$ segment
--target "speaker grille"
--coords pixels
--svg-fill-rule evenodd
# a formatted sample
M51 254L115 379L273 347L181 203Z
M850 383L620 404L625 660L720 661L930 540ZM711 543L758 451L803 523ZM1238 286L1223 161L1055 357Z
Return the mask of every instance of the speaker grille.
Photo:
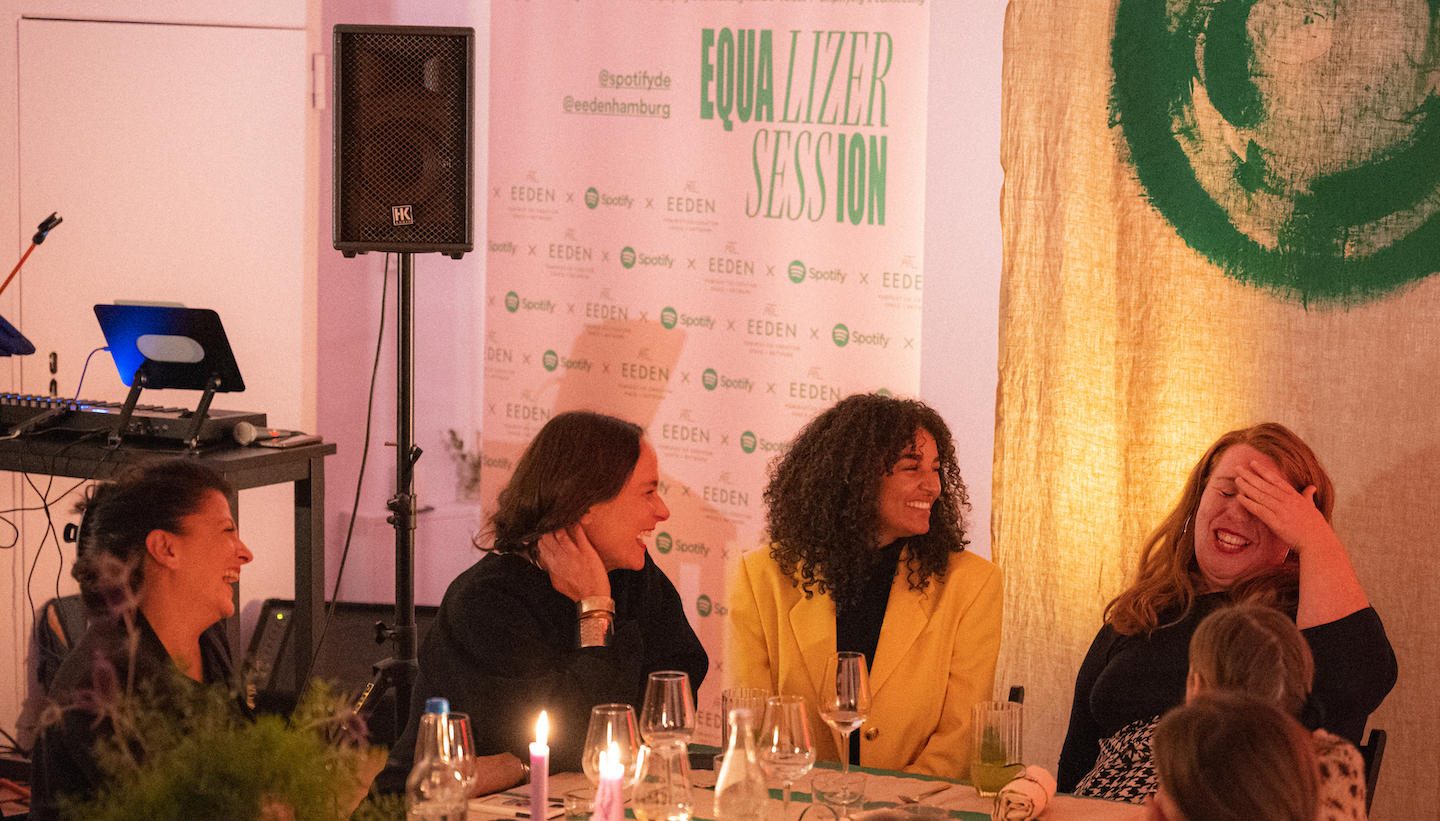
M336 248L349 253L369 251L440 251L457 257L473 249L472 168L473 160L472 127L473 30L388 26L335 26L335 72L334 235Z

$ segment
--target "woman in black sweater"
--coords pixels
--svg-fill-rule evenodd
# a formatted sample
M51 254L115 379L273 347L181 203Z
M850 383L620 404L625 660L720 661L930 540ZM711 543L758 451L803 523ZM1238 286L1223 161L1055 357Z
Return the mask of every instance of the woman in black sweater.
M698 689L708 669L708 656L686 618L679 594L648 554L643 538L670 514L658 491L658 458L638 425L602 414L574 411L556 415L543 427L521 457L491 519L483 557L450 585L418 653L419 673L412 696L410 720L378 782L383 791L400 791L411 766L419 718L429 697L447 697L453 710L470 714L476 751L482 758L478 792L493 792L523 781L529 774L524 761L540 710L548 711L552 771L578 771L591 708L602 703L628 703L640 709L649 672L663 670L687 671L692 689Z
M1151 733L1161 714L1184 702L1190 636L1206 615L1230 601L1255 600L1273 605L1293 616L1315 655L1315 680L1308 715L1314 723L1359 745L1368 715L1376 709L1397 680L1397 662L1379 617L1369 603L1344 548L1330 525L1335 490L1311 448L1285 426L1269 423L1224 434L1204 455L1188 477L1178 504L1148 539L1141 556L1136 582L1107 606L1105 620L1080 669L1057 777L1061 791L1073 791L1104 755L1110 776L1088 786L1091 795L1138 802L1154 792L1153 778L1135 783L1115 761L1147 760Z

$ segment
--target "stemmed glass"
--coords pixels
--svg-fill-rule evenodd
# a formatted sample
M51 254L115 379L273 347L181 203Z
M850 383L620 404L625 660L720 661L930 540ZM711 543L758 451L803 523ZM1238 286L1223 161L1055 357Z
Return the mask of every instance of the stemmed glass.
M614 703L595 705L592 710L582 757L582 769L592 784L599 784L599 753L609 750L613 744L625 769L624 784L629 785L634 781L639 743L634 709L629 704Z
M657 671L649 674L641 715L640 730L646 743L652 745L664 741L688 741L694 732L696 722L694 702L687 673L678 671Z
M446 725L447 753L459 775L466 801L472 796L478 781L478 762L475 754L469 718L465 713L452 712L448 714Z
M760 742L761 761L767 775L782 782L782 819L788 821L788 810L793 782L811 770L815 759L805 714L805 702L801 696L781 695L767 698Z
M812 798L826 808L830 808L839 821L844 821L850 817L850 808L863 802L863 796L866 773L859 771L852 773L845 773L833 771L817 771L812 780Z
M850 763L850 735L866 720L870 706L870 697L866 662L863 652L842 651L832 655L825 671L825 678L820 697L819 713L825 722L842 735L843 742L840 750L841 772L848 775Z
M696 718L693 698L688 675L679 671L657 671L649 674L640 720L640 731L645 742L636 765L632 810L643 821L688 821L691 813L687 743L695 730Z

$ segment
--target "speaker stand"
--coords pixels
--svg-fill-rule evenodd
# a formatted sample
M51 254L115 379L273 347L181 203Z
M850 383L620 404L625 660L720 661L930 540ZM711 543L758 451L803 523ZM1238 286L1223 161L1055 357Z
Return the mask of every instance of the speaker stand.
M376 624L376 642L383 643L387 638L394 642L395 656L375 664L375 677L355 705L356 712L367 715L366 702L377 702L387 689L394 687L395 726L398 738L408 722L411 698L418 671L416 626L414 604L414 538L418 505L414 491L414 466L423 452L414 442L414 253L401 251L398 255L397 345L396 493L386 504L391 513L387 520L395 528L395 623L392 629Z

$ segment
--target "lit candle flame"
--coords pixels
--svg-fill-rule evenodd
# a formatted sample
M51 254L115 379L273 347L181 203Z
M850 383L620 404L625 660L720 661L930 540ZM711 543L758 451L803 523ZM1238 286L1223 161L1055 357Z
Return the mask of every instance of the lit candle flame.
M599 761L599 772L602 778L611 778L618 779L624 776L624 765L620 757L617 743L613 741L608 744L608 751L601 751Z
M548 719L546 711L542 710L536 724L536 743L542 746L546 745L548 736Z

